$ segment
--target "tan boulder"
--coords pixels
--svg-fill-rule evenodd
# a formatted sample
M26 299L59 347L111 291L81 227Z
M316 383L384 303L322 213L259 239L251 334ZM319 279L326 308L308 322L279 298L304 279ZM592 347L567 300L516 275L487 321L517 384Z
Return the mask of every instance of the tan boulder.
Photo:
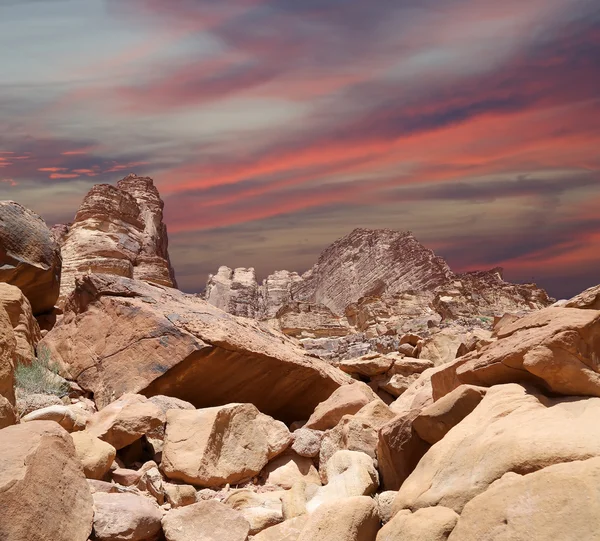
M451 508L460 513L465 505L507 472L529 473L556 463L581 460L600 455L600 425L595 421L600 413L600 398L575 399L571 398L551 399L516 384L509 384L492 387L475 410L428 451L399 490L394 509L416 509L439 505Z
M292 450L288 450L270 461L260 474L266 484L279 486L285 489L290 489L298 480L304 480L308 483L321 484L319 473L315 467L311 458L302 457Z
M446 541L454 529L459 518L458 514L451 509L439 506L420 509L413 513L404 511L399 513L378 532L377 541ZM485 539L485 537L479 537L479 541ZM463 538L458 538L462 541Z
M432 361L435 366L440 366L455 359L458 350L464 339L461 333L456 333L451 328L435 334L431 337L425 340L420 353L420 358L426 359Z
M15 404L14 381L14 371L16 360L16 340L13 328L8 315L4 309L0 306L0 395L4 396L11 404Z
M442 368L438 367L428 369L389 407L397 416L380 429L377 450L378 468L382 478L382 483L385 490L397 490L412 471L430 446L417 434L412 425L414 420L421 412L426 407L433 403L433 393L431 379L434 374Z
M297 539L299 541L375 541L379 525L379 518L376 504L372 498L361 496L344 499L340 501L327 502L320 506L310 518Z
M38 409L22 417L20 422L28 422L40 420L54 421L60 425L69 432L74 432L82 430L86 427L87 421L91 418L91 414L82 408L76 405L53 405L44 408Z
M8 426L13 425L17 423L17 417L15 409L13 405L4 396L0 395L0 429L4 428Z
M294 442L293 440L292 449L301 456L312 458L318 456L324 434L324 432L305 428L301 428L293 432Z
M131 444L149 432L165 423L165 415L160 409L144 396L132 394L126 394L96 413L88 420L87 431L92 435L111 444L118 450Z
M86 431L71 433L72 439L74 443L76 455L82 465L85 475L89 479L94 479L101 480L108 472L116 456L116 449L108 443L99 439Z
M507 474L484 492L471 500L465 507L455 529L450 537L450 541L479 541L483 539L521 539L530 541L598 539L600 530L600 457L582 461L577 461L553 465L528 475Z
M123 468L119 467L111 471L111 477L114 482L123 486L134 486L139 484L141 480L142 475L142 471L127 468Z
M351 385L342 386L338 389L326 400L322 402L317 406L304 427L305 428L317 430L326 430L335 427L340 420L345 415L352 415L356 413L365 405L375 400L380 401L378 397L369 386L361 382L356 382Z
M421 438L431 444L437 443L455 426L473 411L486 394L487 388L468 385L461 385L453 391L432 404L424 408L418 416L413 420L413 427Z
M75 450L70 435L56 423L39 421L6 427L0 431L0 539L8 541L86 541L91 533L93 516L92 497L81 467L75 455Z
M163 489L166 501L171 505L171 508L175 508L182 507L196 503L196 490L193 486L184 484L175 484L163 482Z
M244 517L237 511L215 500L198 502L199 503L169 511L162 519L162 525L166 541L195 541L200 539L204 541L247 541L250 526Z
M384 491L374 496L377 502L379 515L383 524L389 522L394 515L393 510L393 506L397 493L396 491Z
M563 307L570 308L600 310L600 285L598 285L590 288L566 302Z
M433 379L434 393L437 399L463 383L486 386L513 382L528 381L545 387L556 394L600 396L600 371L597 354L600 350L600 311L557 308L553 307L531 313L504 327L498 333L498 340L480 350L467 354L448 366Z
M28 299L18 287L5 283L0 282L0 307L3 307L9 317L14 331L16 343L16 355L21 361L30 362L35 358L35 347L41 339L41 335L38 323L33 316L31 305Z
M37 315L52 310L59 294L61 271L61 261L60 248L46 224L37 214L12 201L0 201L0 246L0 282L6 282L19 288L29 300L34 314Z
M96 541L153 541L158 540L161 529L162 513L157 504L150 499L139 495L128 493L106 493L98 492L93 494L94 506L94 533Z
M386 373L392 366L396 357L400 357L398 354L382 355L378 353L370 353L361 357L344 360L339 361L339 368L343 371L349 374L353 374L371 377Z
M281 498L282 504L282 512L284 520L289 520L293 518L307 514L307 501L311 500L315 495L320 486L316 484L307 484L305 480L300 480L293 485L291 489L284 492Z
M326 468L326 475L328 482L325 486L317 488L313 496L306 504L307 512L311 513L326 502L334 501L356 496L371 495L375 493L379 485L379 477L372 458L362 452L342 450L334 454L328 462Z
M195 295L187 295L174 289L112 275L84 275L79 278L78 285L65 309L65 315L41 342L51 350L52 358L60 362L64 375L77 382L83 389L91 391L98 406L102 407L126 393L174 396L201 407L237 402L255 404L261 411L289 422L307 418L318 404L327 398L341 385L349 382L350 378L328 364L308 356L302 348L281 334L253 321L227 315Z
M285 491L270 491L258 493L248 489L236 490L223 500L224 504L240 512L250 525L250 535L254 535L270 527L283 522L282 504L281 499Z
M257 408L251 404L231 404L197 411L171 410L167 411L167 422L162 461L162 467L167 477L196 485L210 487L239 482L257 475L271 459L284 451L291 443L292 437L285 425L259 412Z
M253 541L297 541L298 537L308 521L308 515L303 515L291 519L263 530L253 537Z
M321 445L319 459L319 468L322 474L322 478L326 481L326 465L333 454L340 450L360 451L375 459L378 442L378 432L381 428L395 417L395 413L381 401L374 401L362 407L356 415L345 415L334 428L326 432Z

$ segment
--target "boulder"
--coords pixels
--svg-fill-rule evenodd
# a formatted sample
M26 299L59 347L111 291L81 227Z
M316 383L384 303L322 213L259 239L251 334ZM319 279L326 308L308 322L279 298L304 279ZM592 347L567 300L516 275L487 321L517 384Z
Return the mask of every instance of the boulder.
M397 493L396 491L384 491L376 495L376 499L378 506L378 512L380 517L383 524L389 522L394 515L393 510L393 504L395 500Z
M450 364L433 378L434 394L437 400L463 383L485 386L524 381L528 381L558 394L600 396L600 366L598 359L600 348L600 311L557 308L549 308L527 315L504 327L498 333L498 340L478 351L471 352Z
M28 299L18 287L5 283L0 283L0 307L4 308L11 322L14 332L16 343L16 356L23 362L31 362L35 357L35 347L41 339L41 334L38 323L33 316L31 305Z
M291 448L300 456L312 458L319 455L320 448L324 433L320 431L304 428L300 428L293 433L294 440Z
M39 421L6 427L0 431L0 539L8 541L86 541L91 533L93 516L92 497L80 464L75 455L75 449L70 435L55 422Z
M325 503L312 514L296 541L375 541L380 522L376 504L372 498L361 496Z
M17 286L29 300L34 315L52 311L59 294L61 274L61 259L60 248L46 224L37 214L12 201L0 201L0 281Z
M228 405L194 411L178 410L168 410L167 415L167 422L162 461L162 469L169 478L204 487L220 486L229 483L237 483L257 475L269 461L287 449L292 440L291 435L285 425L259 412L257 408L251 404L232 404Z
M101 275L84 275L71 298L62 319L42 341L50 350L53 358L61 363L64 375L77 382L83 389L91 391L98 406L102 407L126 393L173 396L187 401L199 408L235 402L254 403L260 410L289 422L308 418L318 403L326 399L341 385L350 381L343 373L323 362L307 356L301 348L282 335L252 321L229 316L196 296L184 294L174 289L117 276Z
M336 501L355 496L371 495L375 493L379 485L379 478L372 458L361 452L343 450L335 453L327 463L326 470L327 485L317 488L313 496L306 504L307 511L311 513L326 502Z
M16 424L18 420L14 406L10 403L6 397L0 395L0 429L4 428L8 426Z
M600 310L600 285L597 285L590 288L580 294L569 300L564 305L564 307L569 308L585 309Z
M248 489L235 490L222 502L226 505L240 512L250 525L249 535L254 535L283 521L282 506L281 498L285 491L267 492L258 493Z
M477 541L485 539L521 539L531 541L596 539L600 530L600 457L553 465L527 475L507 474L481 494L475 497L465 506L457 525L449 539L453 541Z
M17 387L16 394L16 408L20 416L23 417L28 415L36 411L51 407L61 407L66 404L57 395L49 394L29 393Z
M150 499L139 495L128 493L107 493L97 492L93 494L94 506L94 533L96 541L157 541L160 535L162 514L157 504Z
M279 309L276 315L280 330L286 335L301 338L321 338L340 337L348 335L351 330L345 319L335 314L327 307L321 304L316 303L298 302L291 302Z
M20 422L28 422L42 420L54 421L60 425L69 432L76 432L84 429L87 421L91 418L91 414L76 405L53 405L44 408L38 409L22 417Z
M345 415L352 415L356 413L364 406L370 402L375 401L381 401L369 386L361 382L356 382L351 385L343 386L338 389L326 400L322 402L317 406L304 427L305 428L316 430L326 430L335 427L340 420Z
M76 455L82 465L86 478L100 480L108 473L116 456L116 450L112 445L97 438L86 431L73 433L71 436L74 443Z
M455 359L459 348L464 338L461 334L455 333L452 328L442 331L425 340L421 350L420 357L432 361L435 366L440 366Z
M198 540L209 541L247 541L250 527L248 523L239 512L215 500L209 500L169 511L162 519L162 525L166 541L194 541Z
M461 385L453 391L432 404L424 408L418 416L413 420L413 427L421 438L431 444L437 443L455 426L473 411L486 394L487 388L468 385Z
M458 514L451 509L442 506L418 509L414 514L406 511L399 513L378 532L377 541L446 541L454 529L459 518ZM483 536L476 539L481 540L487 537ZM460 536L458 539L463 540Z
M493 482L508 472L529 473L557 463L581 460L600 455L600 425L595 421L600 413L600 398L548 398L516 384L509 384L491 387L476 409L428 451L399 490L394 509L416 509L439 505L448 507L459 513L469 501L486 490Z
M11 404L15 404L14 381L14 369L16 361L16 340L13 328L8 315L4 309L0 306L0 395L5 397Z
M125 394L98 412L92 415L88 422L87 430L91 435L109 443L118 450L131 444L149 432L165 423L165 416L161 409L156 406L143 395Z
M356 358L341 360L338 367L343 371L349 374L361 375L368 377L372 377L386 373L392 366L399 355L394 356L393 354L387 355L382 355L378 353L369 353L369 354Z
M320 485L321 483L319 473L315 467L311 458L302 457L292 450L288 450L270 461L262 471L261 476L264 480L265 484L278 486L289 490L298 480L305 480L305 482Z
M175 508L182 507L196 503L196 491L193 486L184 484L175 484L164 482L163 485L163 489L166 501L171 505L171 508Z
M308 520L307 514L302 516L296 517L265 529L253 537L253 541L296 541Z
M60 235L63 261L63 272L60 288L60 305L64 303L75 287L77 277L84 273L97 272L150 281L169 287L177 287L168 252L168 241L166 227L163 222L163 203L151 178L130 175L113 185L101 184L93 187L84 199L73 221Z

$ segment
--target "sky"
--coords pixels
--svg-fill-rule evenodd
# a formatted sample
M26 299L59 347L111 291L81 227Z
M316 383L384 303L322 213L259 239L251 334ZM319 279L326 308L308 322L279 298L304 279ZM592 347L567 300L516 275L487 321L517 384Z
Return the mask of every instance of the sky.
M566 298L600 281L600 1L594 0L126 0L0 0L0 199L16 200L40 214L49 224L70 222L91 185L115 182L130 172L153 177L164 199L171 257L180 287L191 292L203 290L207 275L221 265L255 267L260 279L276 269L307 271L327 245L357 227L409 230L459 272L504 266L506 280L537 283L557 298Z

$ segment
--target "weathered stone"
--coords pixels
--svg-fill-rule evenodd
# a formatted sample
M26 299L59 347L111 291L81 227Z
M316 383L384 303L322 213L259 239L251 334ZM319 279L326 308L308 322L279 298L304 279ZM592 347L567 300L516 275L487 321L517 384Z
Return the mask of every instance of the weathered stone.
M321 481L318 472L314 466L312 459L300 456L292 450L288 450L270 461L262 471L261 476L264 480L265 484L279 486L285 489L291 489L296 482L303 479L308 483L320 485Z
M84 273L104 273L144 280L170 287L176 287L174 273L169 260L166 226L162 223L163 203L151 178L129 175L117 183L116 187L105 184L95 185L87 195L62 241L63 270L60 291L61 304L65 301L76 285L76 277Z
M380 401L379 397L365 384L361 382L356 382L351 385L342 386L333 393L329 398L318 405L304 427L316 430L324 430L335 427L344 415L351 415L356 413L365 405L375 400Z
M281 523L268 528L260 532L254 536L253 541L296 541L307 522L309 517L307 515L303 515L285 521Z
M0 282L5 282L19 288L28 299L35 315L51 311L58 297L61 277L61 261L60 248L44 221L36 214L15 202L9 201L0 201Z
M91 495L81 467L75 455L75 450L70 435L56 423L42 421L6 427L0 431L0 539L8 541L86 541L91 533L93 513Z
M60 407L65 405L63 401L58 396L45 394L29 393L17 388L16 405L18 413L21 417L23 417L33 412L50 407Z
M590 288L566 302L563 307L570 308L600 310L600 285L598 285Z
M4 309L0 306L0 395L4 396L11 404L15 404L14 379L14 370L16 359L16 340L13 328L8 315Z
M163 488L166 500L170 504L172 508L184 507L196 503L196 491L193 486L184 484L174 484L163 482Z
M212 500L198 503L169 511L162 519L162 525L166 541L194 541L198 540L209 541L247 541L250 527L248 523L239 512L219 502Z
M120 468L120 467L111 471L111 477L114 482L123 486L134 486L139 484L142 476L142 472L126 468Z
M483 398L487 392L486 388L469 385L462 385L432 404L424 408L418 416L413 420L413 427L421 438L431 444L437 443L455 426L471 413Z
M254 535L283 521L281 497L286 492L282 491L257 493L248 489L236 490L223 501L224 504L240 512L250 525L250 535Z
M0 282L0 307L3 307L10 319L14 332L16 343L16 356L22 362L31 362L35 357L35 347L41 339L41 335L38 323L33 316L32 309L29 300L18 287L5 283Z
M531 541L596 539L600 530L600 458L553 465L527 475L507 474L481 494L475 497L465 506L457 525L449 539L453 541L479 541L486 538L503 539L521 539Z
M7 398L0 394L0 429L4 428L8 426L13 425L17 423L17 417L15 409L13 405L9 402Z
M94 533L96 541L156 541L160 535L162 514L157 504L150 499L135 494L123 493L106 493L98 492L93 495L94 505Z
M339 364L339 368L346 373L362 375L367 377L371 377L383 374L385 374L392 366L397 357L390 355L383 355L376 353L371 353L358 358L342 360Z
M160 394L184 399L198 407L235 402L249 402L255 404L260 410L288 421L307 418L318 403L326 399L339 386L350 380L338 370L307 355L290 340L251 321L234 318L217 309L195 296L184 294L176 290L116 276L91 275L83 277L61 321L42 341L52 352L52 357L61 363L65 375L77 381L82 388L93 392L96 402L101 408L127 392L140 392L148 396Z
M88 422L87 431L92 435L111 444L118 450L131 444L153 429L165 424L165 416L163 412L143 395L127 394L110 404L92 416Z
M259 299L258 286L254 268L238 268L234 270L225 266L221 266L216 275L209 275L205 291L205 299L214 306L233 315L250 318L254 318L258 315L259 305Z
M374 541L379 527L379 517L377 513L377 506L372 498L361 496L325 503L310 516L308 521L297 539L299 541Z
M281 453L291 444L292 438L284 424L261 413L252 404L231 404L223 406L194 411L172 410L167 411L167 422L162 464L162 469L169 478L200 486L211 487L239 482L257 475L271 459Z
M84 429L88 420L92 416L80 407L73 405L68 406L64 405L54 405L48 407L36 410L20 418L22 422L28 422L40 420L53 421L57 423L69 432L76 432Z
M389 522L394 515L393 510L393 504L395 500L397 493L396 491L384 491L374 496L377 502L378 508L378 513L380 517L383 524Z
M319 304L300 302L291 302L280 309L276 315L281 330L285 335L301 338L316 338L345 336L351 332L350 327L344 319L336 315L326 306Z
M507 472L530 473L553 464L581 460L600 455L600 427L596 421L600 411L600 398L560 398L550 399L514 383L492 387L475 410L428 451L399 490L395 505L396 509L416 509L439 505L451 508L460 513L465 505Z
M293 433L294 440L291 448L300 456L312 458L319 455L320 448L324 433L323 431L314 430L306 428L300 428Z
M112 445L97 438L86 431L73 433L71 436L74 443L76 455L82 465L85 475L89 479L94 479L101 480L108 472L116 456L116 450Z
M377 536L377 541L446 541L454 529L459 518L456 512L451 509L441 506L418 509L415 513L405 512L400 512L389 522L381 529ZM484 535L477 540L485 539Z

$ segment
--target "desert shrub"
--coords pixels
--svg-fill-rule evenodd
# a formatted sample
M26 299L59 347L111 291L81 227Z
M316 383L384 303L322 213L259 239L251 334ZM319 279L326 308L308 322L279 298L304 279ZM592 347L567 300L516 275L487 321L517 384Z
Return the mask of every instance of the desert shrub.
M68 383L58 375L59 369L57 365L52 361L50 353L47 348L42 347L38 349L37 357L30 362L18 360L15 369L15 387L23 392L31 394L39 394L54 395L60 397L66 396L70 390Z

